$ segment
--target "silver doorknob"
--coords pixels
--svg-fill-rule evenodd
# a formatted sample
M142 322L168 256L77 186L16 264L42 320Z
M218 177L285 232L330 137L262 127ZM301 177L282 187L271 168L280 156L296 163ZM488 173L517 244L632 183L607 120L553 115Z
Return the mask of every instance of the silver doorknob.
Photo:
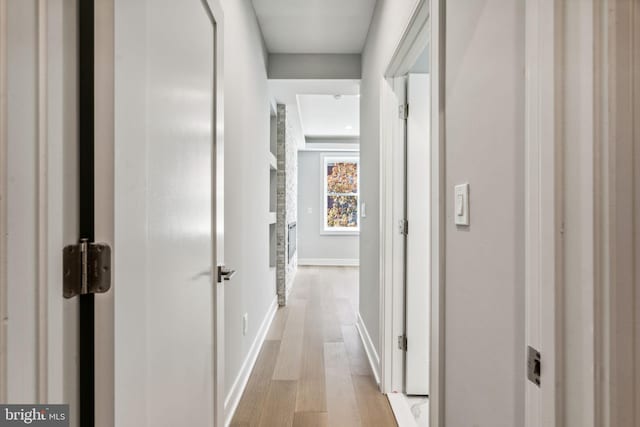
M218 283L222 283L223 279L225 281L231 280L232 277L236 274L236 270L233 270L228 268L224 266L218 266Z

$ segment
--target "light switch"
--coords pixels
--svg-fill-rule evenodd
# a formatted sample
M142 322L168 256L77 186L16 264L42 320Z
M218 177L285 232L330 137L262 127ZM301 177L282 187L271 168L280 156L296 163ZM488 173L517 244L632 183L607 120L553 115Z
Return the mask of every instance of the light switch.
M366 203L362 202L360 208L361 212L361 216L362 218L366 218Z
M466 226L470 225L469 216L469 184L463 184L455 186L454 191L454 196L455 206L454 210L455 216L455 225L461 225Z

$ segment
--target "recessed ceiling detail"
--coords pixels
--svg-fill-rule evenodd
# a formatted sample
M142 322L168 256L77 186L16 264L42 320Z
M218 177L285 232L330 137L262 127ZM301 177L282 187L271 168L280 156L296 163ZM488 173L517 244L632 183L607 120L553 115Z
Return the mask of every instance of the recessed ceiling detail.
M305 137L320 138L355 138L359 137L359 113L360 101L358 95L348 95L336 94L332 95L322 94L318 94L308 95L305 94L297 96L298 105L303 133Z
M376 0L252 0L267 48L270 53L355 54L362 52L375 6Z

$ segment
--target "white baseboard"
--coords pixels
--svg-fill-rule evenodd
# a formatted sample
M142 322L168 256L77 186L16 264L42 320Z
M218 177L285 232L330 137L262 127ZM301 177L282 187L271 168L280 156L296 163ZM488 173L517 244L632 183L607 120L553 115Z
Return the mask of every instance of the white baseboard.
M380 385L380 359L378 354L375 349L374 345L363 321L359 313L357 313L357 318L356 327L358 331L374 375L377 384Z
M320 258L315 259L298 259L298 265L301 266L359 266L359 259L336 259Z
M224 403L225 417L225 426L229 426L239 403L265 339L268 331L275 316L278 306L277 295L272 302L245 359L229 393L226 398Z

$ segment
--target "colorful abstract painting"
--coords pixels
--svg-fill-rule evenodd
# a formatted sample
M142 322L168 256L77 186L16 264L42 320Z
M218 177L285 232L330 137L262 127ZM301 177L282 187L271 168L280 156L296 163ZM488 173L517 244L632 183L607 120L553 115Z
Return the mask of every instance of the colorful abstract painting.
M326 209L325 218L325 230L337 230L342 229L351 230L358 229L359 189L359 163L355 160L351 160L325 159L325 170L326 176L325 185L325 205Z

